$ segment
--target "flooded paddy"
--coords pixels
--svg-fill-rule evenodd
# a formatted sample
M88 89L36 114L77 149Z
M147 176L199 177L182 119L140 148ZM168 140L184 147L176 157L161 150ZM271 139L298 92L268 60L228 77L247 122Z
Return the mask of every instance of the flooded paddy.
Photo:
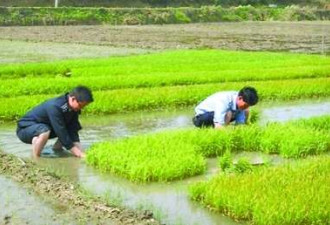
M43 167L51 168L79 183L93 194L106 198L114 204L136 209L142 209L151 210L156 218L166 224L204 224L208 225L223 224L239 224L229 218L205 209L189 200L186 192L188 184L201 180L207 180L218 171L216 159L208 159L207 172L203 175L179 181L169 183L135 184L121 178L107 174L101 174L98 170L86 165L83 161L65 154L59 157L51 151L52 142L50 142L41 158L36 162ZM181 110L161 112L138 112L125 114L82 118L83 130L80 136L85 148L96 142L135 135L143 133L154 132L159 130L192 127L191 118L193 114L193 108L189 107ZM330 99L314 101L302 101L287 103L279 103L275 105L261 104L256 107L260 113L260 125L273 121L286 121L291 119L306 118L330 113ZM30 158L31 152L31 146L20 143L15 135L15 123L7 123L0 126L0 145L5 152L10 153L22 158ZM247 157L253 163L257 165L266 162L276 165L282 163L283 159L277 156L264 155L260 153L241 153L234 156L234 161L241 157ZM23 195L23 199L28 198Z
M314 117L322 115L325 115L330 113L330 102L319 102L315 101L312 103L308 104L304 104L304 106L299 107L294 103L289 105L275 106L270 106L262 110L262 114L260 116L260 124L264 124L268 122L286 122L290 120L294 120L298 119Z

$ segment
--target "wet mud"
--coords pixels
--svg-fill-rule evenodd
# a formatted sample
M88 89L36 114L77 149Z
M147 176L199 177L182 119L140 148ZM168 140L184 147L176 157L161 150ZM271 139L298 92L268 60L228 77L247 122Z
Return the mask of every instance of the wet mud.
M43 225L46 223L50 225L65 224L76 224L74 220L67 215L56 208L56 206L51 205L41 199L34 192L28 191L18 183L8 178L3 175L0 175L0 201L1 205L0 209L0 224L18 224L22 225L27 224L39 225Z
M129 210L111 206L104 201L89 195L76 183L62 178L51 172L39 167L33 162L29 160L20 158L12 155L6 154L1 151L0 154L0 174L5 175L14 181L20 184L55 205L72 218L73 218L74 224L153 224L159 224L152 216L152 212L146 211L138 213ZM13 217L9 215L5 215L2 219L4 223L9 223Z

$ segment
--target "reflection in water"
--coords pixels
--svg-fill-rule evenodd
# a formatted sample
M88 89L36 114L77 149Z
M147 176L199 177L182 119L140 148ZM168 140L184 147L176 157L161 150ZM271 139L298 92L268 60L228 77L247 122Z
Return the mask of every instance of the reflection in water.
M227 217L209 211L192 202L188 199L186 190L189 183L207 179L217 172L216 160L209 160L208 172L205 175L167 184L159 184L137 185L127 181L110 175L102 174L98 171L85 165L82 161L73 157L63 157L59 159L45 158L38 159L38 164L55 169L58 173L67 175L81 183L86 188L99 195L107 195L113 201L132 208L149 209L153 211L157 216L161 218L161 222L168 224L201 224L205 225L226 224L233 224L235 223ZM84 148L88 148L92 144L100 141L126 137L142 133L153 132L160 130L188 127L192 127L191 118L193 115L193 108L186 109L169 112L142 112L96 117L88 117L82 118L82 124L85 126L81 133L81 138ZM320 115L329 114L330 110L330 101L316 103L304 102L292 103L276 107L259 104L255 107L261 112L260 120L260 124L264 124L270 121L285 121L291 119L305 118ZM6 152L14 154L20 157L31 157L31 146L22 143L16 138L14 124L4 124L0 129L0 141L2 149ZM56 156L51 151L51 146L55 140L51 140L47 145L48 157ZM281 159L275 158L270 159L274 165L280 163ZM264 160L263 156L257 156L252 159L257 161Z

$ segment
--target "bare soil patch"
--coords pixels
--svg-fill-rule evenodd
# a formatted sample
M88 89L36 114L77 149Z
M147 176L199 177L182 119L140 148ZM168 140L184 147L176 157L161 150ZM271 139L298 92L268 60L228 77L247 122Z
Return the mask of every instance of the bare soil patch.
M209 48L260 51L282 51L330 54L330 21L314 21L312 22L239 22L217 23L184 24L174 25L116 26L103 25L99 26L41 26L19 27L0 27L0 39L7 40L19 40L37 42L47 42L76 43L92 45L101 45L117 47L157 49Z
M104 58L114 56L123 56L135 54L144 54L153 51L147 49L103 46L68 43L40 42L11 41L7 40L0 40L0 63L32 62L49 61L70 59L75 58Z

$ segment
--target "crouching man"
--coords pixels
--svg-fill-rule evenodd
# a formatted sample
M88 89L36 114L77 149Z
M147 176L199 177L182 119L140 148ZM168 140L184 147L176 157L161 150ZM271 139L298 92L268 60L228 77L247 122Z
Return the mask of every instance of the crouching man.
M208 127L221 128L229 124L233 121L237 124L246 124L249 116L249 107L257 104L258 100L258 95L256 89L252 87L245 87L238 91L228 91L218 92L210 96L200 103L195 109L195 117L193 118L193 122L196 127Z
M81 128L78 118L81 111L84 107L93 101L93 97L91 91L86 87L82 86L78 86L70 92L58 97L45 101L28 112L18 121L16 134L23 143L32 144L32 152L34 157L39 157L48 140L52 138L59 137L53 148L62 149L62 146L69 150L77 157L84 157L82 146L81 146L78 132Z

